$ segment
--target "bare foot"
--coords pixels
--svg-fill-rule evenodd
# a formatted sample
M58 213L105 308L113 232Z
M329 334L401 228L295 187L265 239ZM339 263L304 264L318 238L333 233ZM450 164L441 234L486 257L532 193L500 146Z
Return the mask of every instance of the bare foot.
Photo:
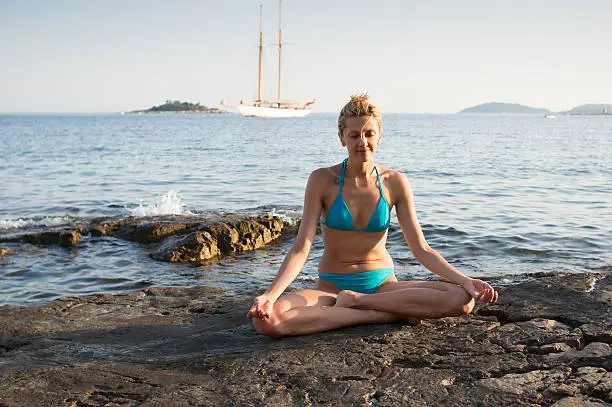
M419 319L421 318L413 317L404 317L402 322L406 322L410 324L410 325L414 325L419 326L423 324L423 320Z
M362 295L358 293L350 290L342 290L337 296L335 306L349 308L355 307L357 297Z

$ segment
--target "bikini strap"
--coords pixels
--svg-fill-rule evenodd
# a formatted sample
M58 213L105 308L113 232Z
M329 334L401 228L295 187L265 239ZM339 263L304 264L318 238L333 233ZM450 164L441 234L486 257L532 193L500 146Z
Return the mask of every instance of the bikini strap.
M346 159L341 163L339 180L338 182L340 186L339 192L341 193L342 191L347 165L347 160L349 159Z
M379 185L379 189L382 197L383 195L384 197L383 191L382 184L377 167L375 165L374 168L377 175L377 181Z

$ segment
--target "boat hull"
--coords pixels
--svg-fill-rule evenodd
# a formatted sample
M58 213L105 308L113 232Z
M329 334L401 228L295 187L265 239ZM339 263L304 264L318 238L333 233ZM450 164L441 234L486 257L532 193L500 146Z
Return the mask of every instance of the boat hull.
M236 109L244 116L249 117L281 118L304 117L311 113L311 110L307 109L278 108L270 107L250 106L250 105L239 104L241 105L236 105Z

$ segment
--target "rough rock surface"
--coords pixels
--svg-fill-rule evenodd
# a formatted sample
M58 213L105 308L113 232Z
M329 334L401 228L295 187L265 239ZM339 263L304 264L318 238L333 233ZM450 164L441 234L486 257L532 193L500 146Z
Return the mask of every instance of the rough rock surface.
M280 237L284 230L284 223L280 218L273 216L248 217L235 214L220 216L205 217L183 216L169 216L114 218L100 218L92 219L85 225L49 230L38 230L23 234L16 233L0 236L0 242L20 242L38 245L47 245L58 244L62 246L77 246L82 235L107 236L142 243L149 245L151 257L157 260L176 262L189 262L199 264L212 258L226 253L248 251L260 248ZM0 251L0 258L9 253Z
M473 316L426 321L420 326L384 325L362 326L313 335L278 340L256 335L245 315L251 303L251 296L232 296L212 287L154 288L122 295L99 294L80 298L65 297L42 307L3 306L0 310L0 406L244 406L360 405L367 406L515 406L519 405L602 406L612 403L610 332L611 286L605 275L532 275L525 281L501 289L499 304L479 306Z

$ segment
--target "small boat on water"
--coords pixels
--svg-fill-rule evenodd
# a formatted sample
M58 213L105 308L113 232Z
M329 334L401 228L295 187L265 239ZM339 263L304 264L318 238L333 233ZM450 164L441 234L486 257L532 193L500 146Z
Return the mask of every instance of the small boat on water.
M550 119L553 119L557 117L555 114L549 113L551 114L546 114L545 113L544 118Z
M239 104L233 104L229 103L223 99L220 104L236 110L244 116L275 118L298 117L304 117L311 113L310 106L315 103L316 99L308 100L281 100L281 70L282 40L282 0L279 0L279 28L278 51L278 75L277 96L276 100L270 100L262 99L261 94L262 70L263 37L262 26L262 5L260 5L260 24L259 47L258 81L257 92L257 99L251 102L246 102L241 100Z

